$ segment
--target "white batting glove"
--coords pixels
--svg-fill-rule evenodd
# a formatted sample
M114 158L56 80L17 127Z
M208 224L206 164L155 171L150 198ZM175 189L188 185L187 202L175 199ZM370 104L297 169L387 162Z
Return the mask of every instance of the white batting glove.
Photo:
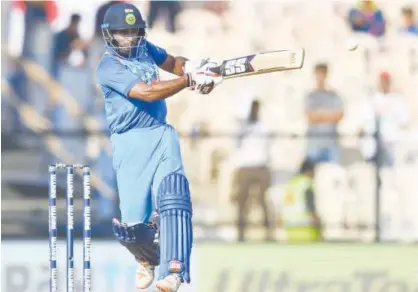
M198 65L197 65L195 61L187 60L189 61L186 61L183 68L184 74L191 73L196 71Z
M205 58L207 59L203 59L198 70L205 71L206 71L210 68L217 67L222 65L222 62L220 62L216 60L209 58Z
M222 81L222 77L218 77L212 76L213 75L208 72L202 71L196 71L198 72L188 73L189 87L190 88L197 91L201 94L208 94L214 89L216 85L220 84Z
M185 62L184 68L184 73L191 73L191 72L199 70L200 71L204 71L208 68L217 67L215 66L219 66L223 63L209 58L205 58L203 59L193 60L189 60Z
M192 74L195 74L198 68L200 67L203 60L199 60L191 61L193 60L190 60L186 61L183 69L184 73L184 74L188 74L190 76L189 79L189 87L188 85L189 90L195 90L195 82L193 82L194 78L193 80Z
M211 73L206 72L207 75L210 76L213 81L213 87L209 89L202 87L204 88L195 89L201 94L208 94L217 86L222 83L223 79L223 77L219 75Z
M195 72L188 73L189 86L192 90L196 90L201 88L203 86L214 86L214 81L212 77L206 74L202 71L193 71Z

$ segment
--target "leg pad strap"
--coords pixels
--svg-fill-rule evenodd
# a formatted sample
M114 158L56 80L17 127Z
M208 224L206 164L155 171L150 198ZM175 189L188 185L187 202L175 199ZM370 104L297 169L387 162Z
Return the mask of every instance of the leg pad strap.
M129 227L126 223L121 223L115 218L112 223L113 227L113 231L115 236L119 242L129 250L135 257L139 261L146 261L155 266L159 265L160 253L158 245L154 243L157 231L153 226L146 224L140 223Z

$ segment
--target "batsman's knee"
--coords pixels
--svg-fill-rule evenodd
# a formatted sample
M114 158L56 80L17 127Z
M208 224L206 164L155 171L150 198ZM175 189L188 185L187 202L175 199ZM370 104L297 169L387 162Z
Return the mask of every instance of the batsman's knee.
M189 184L187 178L181 174L173 173L166 176L162 181L158 189L157 198L157 202L159 213L174 209L184 211L192 214L192 205L190 195Z
M126 223L122 223L115 219L112 222L114 234L118 241L130 251L135 257L139 261L146 261L152 265L155 266L159 265L160 253L158 245L154 243L155 237L157 232L155 227L147 224L141 223L130 226L129 227Z
M161 249L161 256L159 277L161 279L172 273L176 273L180 275L185 282L190 282L190 258L193 239L192 224L192 206L188 180L183 174L173 173L166 176L162 181L158 189L157 198L158 212L160 215L160 229L159 241Z

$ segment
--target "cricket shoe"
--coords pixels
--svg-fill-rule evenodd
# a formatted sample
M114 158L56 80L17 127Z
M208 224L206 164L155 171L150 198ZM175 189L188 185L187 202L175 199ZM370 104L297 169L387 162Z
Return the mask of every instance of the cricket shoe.
M161 292L174 292L178 291L179 288L182 282L182 281L181 277L177 274L171 274L169 275L163 279L158 281L156 284L156 288Z
M145 289L149 287L152 283L154 279L154 273L155 267L145 261L139 261L138 264L136 271L136 288L139 289Z

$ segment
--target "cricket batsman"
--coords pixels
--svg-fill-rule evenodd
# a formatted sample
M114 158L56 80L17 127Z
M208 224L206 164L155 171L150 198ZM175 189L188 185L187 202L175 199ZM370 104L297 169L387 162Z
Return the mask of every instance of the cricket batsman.
M222 81L222 77L212 76L207 69L219 65L208 59L198 62L192 62L182 57L174 57L146 39L146 24L139 11L133 4L119 3L111 6L105 14L102 29L106 50L97 69L97 77L105 99L105 110L110 131L113 150L113 166L116 172L120 203L121 220L114 219L112 223L114 232L119 242L134 255L138 263L136 275L136 289L145 289L151 285L154 279L154 268L159 264L159 278L156 284L159 291L170 292L178 291L182 282L190 283L190 258L193 240L192 227L192 207L188 180L185 174L180 151L179 139L174 129L166 121L167 110L165 99L186 88L193 90L201 94L208 94ZM160 81L158 75L158 67L179 77L172 80ZM155 208L159 216L158 229L152 222L152 215Z

